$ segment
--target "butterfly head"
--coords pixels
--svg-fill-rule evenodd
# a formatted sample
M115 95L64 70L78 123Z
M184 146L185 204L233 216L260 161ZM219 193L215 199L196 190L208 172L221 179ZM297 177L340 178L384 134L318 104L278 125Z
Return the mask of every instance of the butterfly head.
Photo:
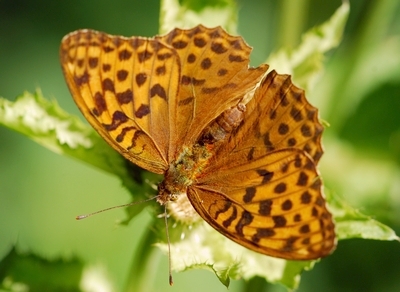
M173 188L169 187L171 185L166 184L166 180L164 180L158 185L158 189L157 202L158 202L162 205L164 205L168 203L169 202L173 202L177 200L179 195Z

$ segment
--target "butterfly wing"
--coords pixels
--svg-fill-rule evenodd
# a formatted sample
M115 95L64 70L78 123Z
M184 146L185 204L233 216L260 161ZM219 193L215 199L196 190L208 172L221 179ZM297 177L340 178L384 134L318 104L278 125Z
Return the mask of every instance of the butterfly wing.
M253 99L249 101L241 124L223 141L215 145L215 153L209 164L198 177L196 182L188 189L188 197L195 209L210 225L229 238L255 251L272 256L288 259L314 259L328 255L335 247L335 237L333 219L325 205L325 201L322 195L322 184L316 166L322 152L320 141L322 127L317 120L317 111L305 100L304 92L293 86L289 77L271 72L257 90Z
M189 199L196 210L211 226L229 238L250 249L267 255L281 258L303 260L314 259L328 255L334 247L334 233L331 215L326 209L324 200L321 195L321 181L310 158L301 151L293 149L276 151L266 156L267 163L261 158L243 167L234 170L232 174L218 174L216 178L221 179L221 183L212 184L208 182L204 184L199 183L189 188L188 195Z
M254 69L248 67L248 56L251 50L240 37L230 36L220 28L209 29L200 25L190 30L175 29L167 35L154 38L124 37L110 35L90 30L80 30L67 35L62 42L60 52L61 62L65 78L75 101L85 117L106 141L126 158L139 166L156 173L164 173L181 149L182 145L192 145L195 139L206 125L225 110L226 106L235 104L256 85L266 71L267 65Z
M75 101L85 117L104 139L127 159L144 168L157 173L163 173L168 165L167 154L170 137L169 126L169 108L174 106L174 98L168 98L177 96L180 66L178 57L174 50L157 40L137 37L128 38L113 36L90 30L79 30L68 35L63 39L60 51L61 62L65 78Z
M321 136L323 128L319 121L317 109L309 104L304 95L304 91L293 85L289 75L281 75L272 70L262 82L256 92L253 99L246 104L246 109L243 117L243 121L227 140L219 144L213 161L209 165L208 171L212 172L218 169L224 168L231 169L239 162L246 163L246 161L255 159L273 151L288 148L300 149L309 154L316 165L323 153L321 142ZM242 157L247 156L246 160Z

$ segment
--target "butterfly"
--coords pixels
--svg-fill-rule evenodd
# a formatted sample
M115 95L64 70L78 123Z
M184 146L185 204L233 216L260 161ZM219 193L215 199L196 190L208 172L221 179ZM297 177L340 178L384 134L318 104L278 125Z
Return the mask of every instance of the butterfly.
M94 128L114 149L131 162L149 171L165 175L158 187L157 201L162 205L180 204L182 198L189 201L197 213L210 225L223 235L251 250L270 256L293 260L309 260L327 256L335 248L336 240L332 215L327 209L317 165L322 154L321 137L323 128L318 119L318 110L309 104L302 90L293 85L290 76L278 74L265 64L255 68L249 66L250 48L241 37L230 35L220 27L210 28L199 25L191 29L175 29L165 35L151 38L114 36L92 30L79 30L69 34L63 38L60 50L62 69L70 91L79 109Z

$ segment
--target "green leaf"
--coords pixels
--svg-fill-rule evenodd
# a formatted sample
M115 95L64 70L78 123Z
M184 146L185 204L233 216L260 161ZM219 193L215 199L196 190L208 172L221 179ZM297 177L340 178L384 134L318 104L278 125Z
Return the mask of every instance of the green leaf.
M177 272L184 271L191 269L204 269L214 272L223 285L228 287L229 283L229 278L236 279L242 278L248 280L256 276L262 277L271 283L280 283L291 289L297 288L300 282L299 274L305 269L310 269L313 265L313 261L288 261L281 259L270 257L254 252L235 243L228 239L204 222L201 222L197 224L188 226L178 226L174 229L170 228L170 232L175 232L175 238L171 238L171 258L173 270ZM166 254L168 251L168 245L164 243L157 244Z
M175 28L191 28L199 24L209 27L221 26L232 34L236 34L237 22L237 13L236 2L233 0L219 0L215 1L211 0L204 1L200 0L161 0L160 19L160 34L165 34Z
M390 241L395 240L400 241L400 239L392 229L355 209L350 206L338 195L329 195L329 199L331 210L334 215L336 223L336 228L338 239L345 239L358 238Z
M147 173L142 174L142 170L125 159L105 142L94 130L93 128L81 122L78 117L69 114L60 108L55 100L51 101L46 100L39 91L33 94L26 92L17 98L15 103L0 97L0 124L25 135L39 144L59 154L75 158L115 175L120 178L124 186L129 189L132 194L135 194L135 201L147 198L147 194L154 193L154 189L148 184L142 184L144 180L153 181L158 181L158 176ZM135 206L127 209L130 219L144 209L139 206Z
M0 261L0 287L8 291L82 291L80 286L83 270L83 266L82 262L75 258L67 259L56 259L50 260L44 259L36 255L27 253L20 253L13 247L6 256Z
M82 160L111 173L118 173L123 172L125 167L122 158L102 139L96 134L92 127L82 123L77 117L70 115L61 109L55 100L51 101L46 100L39 91L33 94L26 92L17 98L15 103L0 97L0 123L5 126L27 136L39 144L58 154L67 155Z
M301 44L297 48L293 49L282 48L278 52L271 54L266 63L270 65L270 69L275 69L278 73L291 75L295 84L303 89L307 92L313 85L323 69L322 61L324 53L339 45L342 38L345 25L350 11L349 2L345 1L343 3L329 20L322 24L309 30L307 33L303 35Z
M400 35L398 29L391 29L391 26L395 27L398 19L398 12L400 8L400 2L396 1L373 1L370 5L366 5L363 14L369 16L364 18L359 19L360 24L356 36L348 40L344 47L332 58L331 69L324 78L323 82L319 83L317 89L319 90L318 95L324 94L324 98L321 111L326 112L326 117L333 125L332 130L339 132L347 124L349 116L353 114L364 98L384 84L400 82Z

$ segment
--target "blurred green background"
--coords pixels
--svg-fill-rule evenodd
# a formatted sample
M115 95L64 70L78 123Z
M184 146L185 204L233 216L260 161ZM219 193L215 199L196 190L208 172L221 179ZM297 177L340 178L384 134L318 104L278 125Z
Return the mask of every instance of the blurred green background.
M325 156L322 160L322 172L328 189L342 196L355 207L390 226L400 234L400 49L400 7L398 0L350 1L351 10L342 45L327 55L325 73L310 96L314 105L321 107L321 117L332 125L325 132ZM112 283L109 291L121 291L128 277L130 265L150 215L145 211L126 227L115 225L116 220L125 219L124 210L117 210L80 222L73 220L76 215L131 201L130 197L117 178L74 160L53 153L22 136L0 126L0 258L4 257L14 244L21 252L31 252L48 259L70 259L76 257L91 264L89 271L96 271ZM67 33L80 28L90 28L104 31L110 34L152 36L158 33L159 0L103 1L52 1L2 0L0 4L0 95L11 100L26 90L33 91L39 86L46 98L54 98L68 112L80 115L69 93L60 69L58 51L61 38ZM299 291L400 291L400 244L396 242L350 240L340 242L335 253L322 261L310 272L304 273ZM248 1L240 0L239 4L239 32L253 48L252 64L257 65L265 60L269 54L282 46L295 47L300 41L300 35L308 29L327 20L340 5L342 1L307 1L303 0L281 1L258 0ZM174 291L226 291L213 274L206 271L189 271L174 275ZM149 276L149 287L155 291L167 291L167 256L154 252L154 274ZM267 284L261 279L255 279L247 284L241 281L232 281L229 291L280 291L282 288ZM337 99L326 98L328 93Z

